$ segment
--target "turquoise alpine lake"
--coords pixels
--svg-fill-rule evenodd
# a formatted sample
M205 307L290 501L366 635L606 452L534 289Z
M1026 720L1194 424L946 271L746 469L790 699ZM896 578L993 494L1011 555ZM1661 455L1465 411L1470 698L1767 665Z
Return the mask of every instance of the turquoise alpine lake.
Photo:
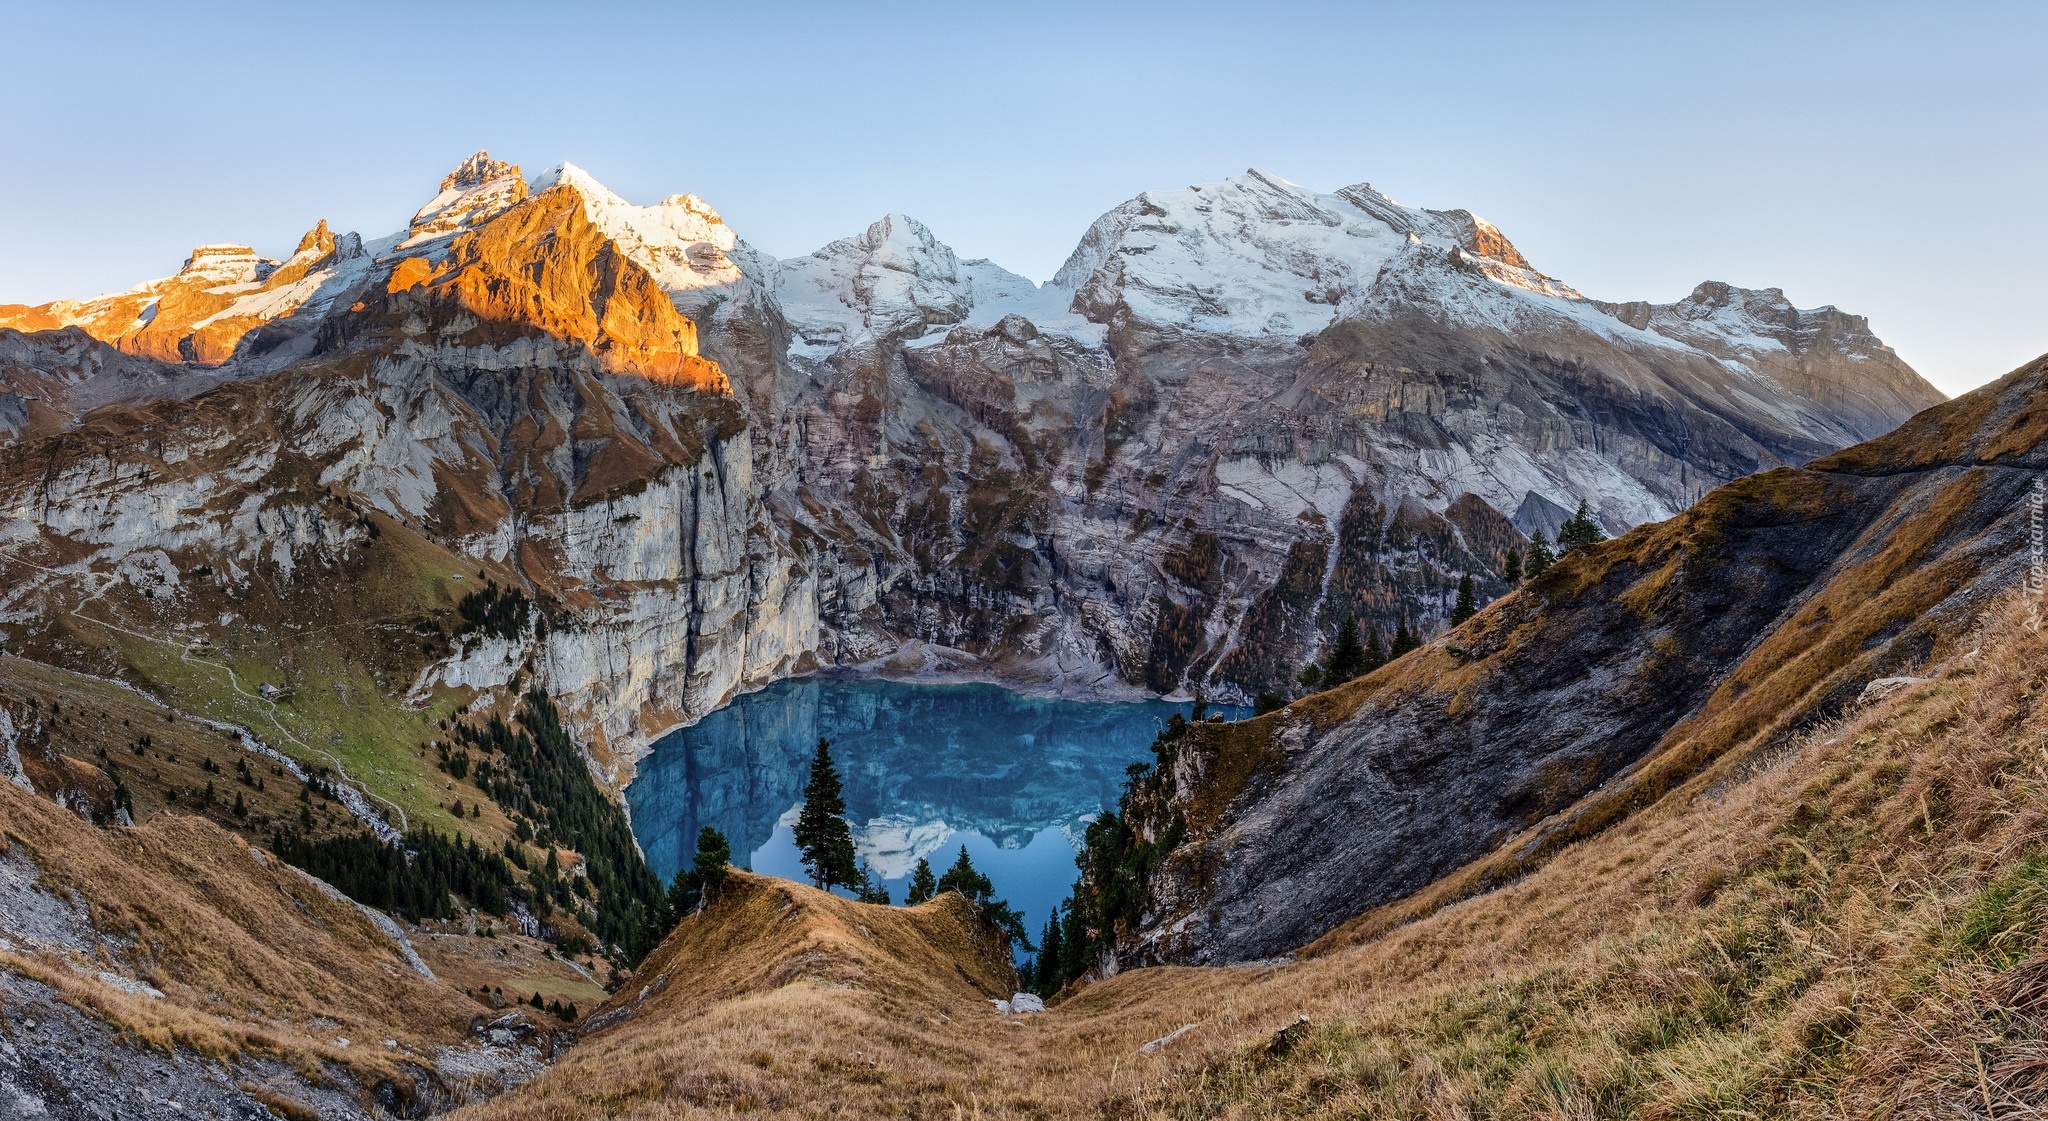
M626 790L636 835L653 870L666 882L688 865L700 826L713 825L729 838L735 861L763 874L804 879L791 832L817 740L825 736L841 773L858 855L899 904L920 857L942 874L963 846L1000 895L1021 912L1034 939L1049 913L1068 893L1076 876L1074 857L1089 818L1117 804L1130 764L1152 762L1151 743L1169 716L1192 707L1164 702L1096 703L1030 697L988 684L928 685L868 679L789 679L747 695L658 741ZM1212 710L1234 719L1245 711L1221 705Z

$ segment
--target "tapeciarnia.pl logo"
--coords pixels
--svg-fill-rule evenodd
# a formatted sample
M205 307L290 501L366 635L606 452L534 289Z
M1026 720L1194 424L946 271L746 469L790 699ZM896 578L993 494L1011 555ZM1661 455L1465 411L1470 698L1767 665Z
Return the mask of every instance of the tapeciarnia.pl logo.
M2028 524L2030 557L2025 583L2025 590L2028 601L2028 628L2037 633L2041 625L2041 599L2044 589L2048 589L2048 541L2044 541L2044 502L2048 502L2048 486L2038 476L2030 485Z

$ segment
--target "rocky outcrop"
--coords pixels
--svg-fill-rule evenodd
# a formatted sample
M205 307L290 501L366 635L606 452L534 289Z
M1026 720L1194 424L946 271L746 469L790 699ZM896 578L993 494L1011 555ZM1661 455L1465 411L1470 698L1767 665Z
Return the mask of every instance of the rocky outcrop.
M1765 373L1796 398L1813 404L1861 440L1879 436L1895 427L1901 414L1909 415L1932 404L1925 383L1870 331L1867 319L1827 307L1810 310L1796 309L1779 289L1743 290L1718 281L1700 284L1687 299L1666 305L1635 304L1611 306L1617 318L1696 348L1727 362Z
M121 353L103 344L76 326L30 334L0 327L0 431L14 438L71 427L86 413L103 405L138 403L164 397L187 397L221 383L217 376Z
M649 275L586 217L580 198L570 187L557 187L535 196L454 241L437 267L416 281L418 258L403 258L394 265L389 294L414 293L429 303L451 305L467 315L442 316L437 339L483 344L497 329L540 333L584 346L607 373L723 395L730 388L715 364L698 357L696 325L677 310ZM371 306L370 313L396 317L411 312L405 300L387 307Z
M308 322L330 310L338 296L360 282L371 265L358 234L332 235L323 220L304 235L292 256L283 262L260 257L244 245L205 245L196 247L178 274L119 293L84 301L63 300L33 307L0 307L0 327L33 332L74 326L128 354L199 368L216 368L248 354L243 341L279 319L304 316Z
M529 194L529 185L516 165L491 159L485 152L478 152L467 159L442 180L439 193L416 213L409 224L405 247L477 227L524 200Z

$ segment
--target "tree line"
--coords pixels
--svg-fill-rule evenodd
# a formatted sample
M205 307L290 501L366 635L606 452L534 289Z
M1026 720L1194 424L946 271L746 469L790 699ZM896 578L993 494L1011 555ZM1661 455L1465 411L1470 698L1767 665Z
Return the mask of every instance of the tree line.
M387 843L365 832L312 840L295 831L281 828L273 833L271 848L281 859L318 877L358 902L416 921L456 917L451 896L460 896L479 911L498 916L506 915L511 901L520 894L511 867L500 854L482 849L474 840L462 841L416 826L397 843Z
M1304 667L1295 679L1303 695L1328 689L1368 674L1423 644L1421 629L1411 627L1404 611L1391 638L1384 641L1376 625L1362 642L1355 617L1347 614L1323 658ZM1501 579L1512 588L1541 577L1561 556L1608 538L1582 499L1575 513L1560 526L1556 550L1540 528L1533 534L1526 557L1518 548L1506 550ZM1466 572L1460 578L1449 622L1454 629L1475 616L1481 607L1473 574ZM1269 691L1254 699L1255 716L1284 707L1289 698Z
M513 821L518 841L537 840L548 855L536 875L536 900L546 905L576 909L602 943L617 950L630 965L644 952L636 937L664 896L663 886L643 859L623 809L599 789L578 747L562 724L557 706L538 685L529 688L511 724L494 714L480 729L458 722L450 733L461 749L452 753L443 745L443 770L474 774L477 783ZM582 854L589 888L595 896L586 912L570 879L560 876L553 850L558 846Z

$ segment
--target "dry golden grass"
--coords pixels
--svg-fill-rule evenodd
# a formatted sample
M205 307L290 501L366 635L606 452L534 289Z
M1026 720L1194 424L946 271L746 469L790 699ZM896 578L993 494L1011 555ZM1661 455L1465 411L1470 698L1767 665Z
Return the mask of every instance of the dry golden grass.
M605 967L595 961L587 962L582 972L572 967L537 940L504 933L504 922L480 915L477 934L467 934L465 920L424 923L409 934L416 951L443 983L461 992L478 994L479 1012L486 1009L484 993L497 988L508 1002L524 1001L537 992L546 1001L574 1002L580 1015L596 1009L607 997L606 991L592 977L602 977ZM537 1022L552 1022L529 1006L525 1011Z
M239 838L200 818L167 812L136 828L104 830L41 798L0 782L0 836L35 860L46 890L68 892L87 903L92 926L115 946L86 957L48 952L0 954L0 965L50 984L69 1000L142 1043L163 1048L182 1046L223 1060L249 1049L274 1054L315 1072L321 1062L338 1062L375 1081L397 1073L396 1059L377 1044L387 1038L416 1048L461 1040L478 1008L449 987L422 977L407 964L394 943L347 902L334 900L296 871L252 850ZM164 992L162 999L128 994L97 979L99 970L130 974Z
M2010 461L2038 448L2048 439L2048 401L2041 398L2038 382L2048 369L2048 359L2037 359L1983 388L1910 418L1890 435L1848 448L1807 465L1816 470L1882 474L1956 461L1994 462Z
M522 1119L755 1115L818 1117L1538 1117L2015 1116L2048 1103L2048 717L2038 703L2048 683L2048 641L2026 629L2022 604L2006 601L1968 641L1983 653L1954 661L1940 677L1809 735L1778 757L1727 758L1624 822L1568 849L1522 880L1356 942L1330 941L1291 964L1228 969L1161 968L1132 971L1075 991L1049 1014L1013 1022L990 1011L984 996L1000 988L954 899L915 909L865 907L782 882L742 877L721 903L685 923L659 953L618 1006L633 1014L600 1027L530 1087L464 1116ZM1154 1055L1139 1047L1189 1022L1198 1026ZM1273 1033L1305 1013L1312 1025L1279 1047Z
M1319 1022L1288 1056L1265 1058L1248 1038L1212 1038L1161 1086L1120 1096L1107 1110L1118 1116L1915 1116L1989 1114L2042 1107L2044 929L2048 929L2048 756L2038 695L2048 677L2048 647L2009 602L1987 624L1981 653L1928 684L1812 736L1789 763L1701 776L1649 811L1567 852L1527 879L1355 945L1337 946L1242 987L1218 1007L1272 1023L1299 1006ZM1149 985L1145 971L1114 979L1061 1008L1061 1016L1083 1010L1105 990Z
M972 921L965 902L951 895L913 909L856 904L788 881L735 873L709 907L685 920L606 1010L590 1020L589 1034L558 1066L516 1097L473 1108L470 1117L513 1118L592 1114L652 1118L731 1109L793 1108L816 1088L831 1087L833 1100L820 1107L837 1116L919 1116L1003 1087L1005 1079L983 1069L991 1040L967 1046L955 1034L965 1026L1019 1034L996 1018L989 999L1009 995L1014 979L1000 944Z
M1482 858L1392 906L1361 917L1328 936L1335 941L1370 936L1490 886L1524 876L1565 846L1600 833L1719 763L1782 743L1834 697L1888 671L1889 647L1882 639L1910 628L1929 630L1928 614L1971 583L1983 561L1963 527L1989 524L1998 518L1980 471L1971 469L1931 496L1910 490L1874 519L1846 554L1867 558L1839 565L1789 618L1763 636L1697 710L1671 727L1639 765ZM1580 589L1622 564L1647 571L1619 599L1653 602L1674 564L1695 563L1701 537L1711 538L1740 504L1757 503L1807 520L1830 488L1785 468L1722 487L1677 519L1637 531L1561 566ZM1400 679L1414 689L1472 687L1446 659L1430 651ZM1514 618L1512 611L1498 611L1473 621L1479 635ZM1927 640L1937 658L1953 652L1956 636L1930 633ZM1536 624L1524 622L1506 642L1523 641ZM1683 604L1662 607L1666 619L1684 619ZM1668 547L1671 561L1651 564Z

